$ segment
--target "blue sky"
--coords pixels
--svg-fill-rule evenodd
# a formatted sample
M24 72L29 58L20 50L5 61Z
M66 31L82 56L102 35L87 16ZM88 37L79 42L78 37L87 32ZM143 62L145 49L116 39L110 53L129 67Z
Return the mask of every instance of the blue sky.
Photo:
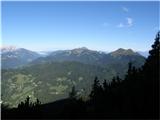
M134 50L143 51L149 50L151 45L152 44L159 27L159 5L158 1L156 2L84 2L79 2L2 2L2 45L5 46L11 45L37 51L51 50L66 49L71 49L84 46L90 49L96 50L109 51L115 50L119 48L130 48Z

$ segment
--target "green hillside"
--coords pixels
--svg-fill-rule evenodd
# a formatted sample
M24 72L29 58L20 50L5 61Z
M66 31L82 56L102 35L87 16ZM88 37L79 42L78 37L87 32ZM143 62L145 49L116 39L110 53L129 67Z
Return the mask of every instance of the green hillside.
M52 54L50 56L41 58L34 61L30 64L20 68L12 69L2 70L2 99L4 104L9 104L9 106L16 106L19 102L25 100L26 96L30 96L34 102L37 98L43 103L52 102L69 96L68 95L74 85L77 90L79 96L87 96L91 89L91 86L96 75L101 80L105 79L109 82L114 76L118 75L122 78L124 78L126 72L128 67L128 62L132 62L137 68L144 64L145 58L137 54L130 50L129 51L125 50L119 50L109 54L100 53L96 51L92 51L85 48L76 49L69 51L65 51Z

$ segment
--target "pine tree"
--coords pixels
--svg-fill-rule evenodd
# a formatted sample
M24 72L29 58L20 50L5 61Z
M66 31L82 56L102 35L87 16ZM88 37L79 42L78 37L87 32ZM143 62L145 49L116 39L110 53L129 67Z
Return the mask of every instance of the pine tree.
M108 88L109 86L106 80L104 80L103 85L104 92L107 93L108 92Z
M77 91L75 90L75 86L73 86L71 92L69 94L69 98L74 99L76 98Z
M126 79L130 79L130 77L132 74L132 62L129 62L128 65L128 69L126 77Z
M160 61L159 58L160 60L160 31L159 31L156 36L154 44L152 46L152 50L149 51L149 55L144 66L144 68L149 71L149 69L152 74L154 78L158 78L159 73L158 73ZM147 66L147 69L146 68Z
M100 87L100 83L97 76L96 75L94 82L93 87L92 85L92 90L90 96L91 99L95 99L96 97L97 95L98 97Z
M146 108L147 112L150 112L154 117L159 115L159 79L160 81L159 77L160 59L159 61L160 55L160 31L159 31L156 36L154 44L153 43L152 48L149 52L149 55L144 66L143 65L144 79L143 79L145 83L145 102L148 108Z
M38 106L42 104L41 103L39 100L40 99L36 99L36 103L35 101L34 106Z

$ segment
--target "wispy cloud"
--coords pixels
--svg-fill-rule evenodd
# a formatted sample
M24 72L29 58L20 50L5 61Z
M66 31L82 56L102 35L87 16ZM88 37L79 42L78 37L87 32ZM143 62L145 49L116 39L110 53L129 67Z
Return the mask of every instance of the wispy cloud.
M133 25L133 19L128 17L127 19L126 17L128 27L134 26Z
M104 27L108 27L109 25L109 23L105 22L101 25Z
M126 26L122 23L120 23L116 26L119 28L122 28Z
M118 28L131 27L133 26L133 19L129 17L127 17L125 22L122 22L117 25Z
M122 10L125 12L129 12L129 9L125 7L122 7Z

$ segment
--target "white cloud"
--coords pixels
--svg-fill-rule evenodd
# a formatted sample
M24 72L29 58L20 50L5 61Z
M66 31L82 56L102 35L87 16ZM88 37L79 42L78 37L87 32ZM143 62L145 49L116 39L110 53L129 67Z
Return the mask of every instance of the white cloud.
M133 26L133 19L129 17L127 17L125 22L122 22L117 25L118 28L131 27Z
M125 12L129 12L129 9L125 7L122 7L122 10Z
M122 28L126 26L122 23L121 23L117 25L118 28Z
M127 19L126 17L127 23L128 28L129 27L133 26L133 19L128 17Z

